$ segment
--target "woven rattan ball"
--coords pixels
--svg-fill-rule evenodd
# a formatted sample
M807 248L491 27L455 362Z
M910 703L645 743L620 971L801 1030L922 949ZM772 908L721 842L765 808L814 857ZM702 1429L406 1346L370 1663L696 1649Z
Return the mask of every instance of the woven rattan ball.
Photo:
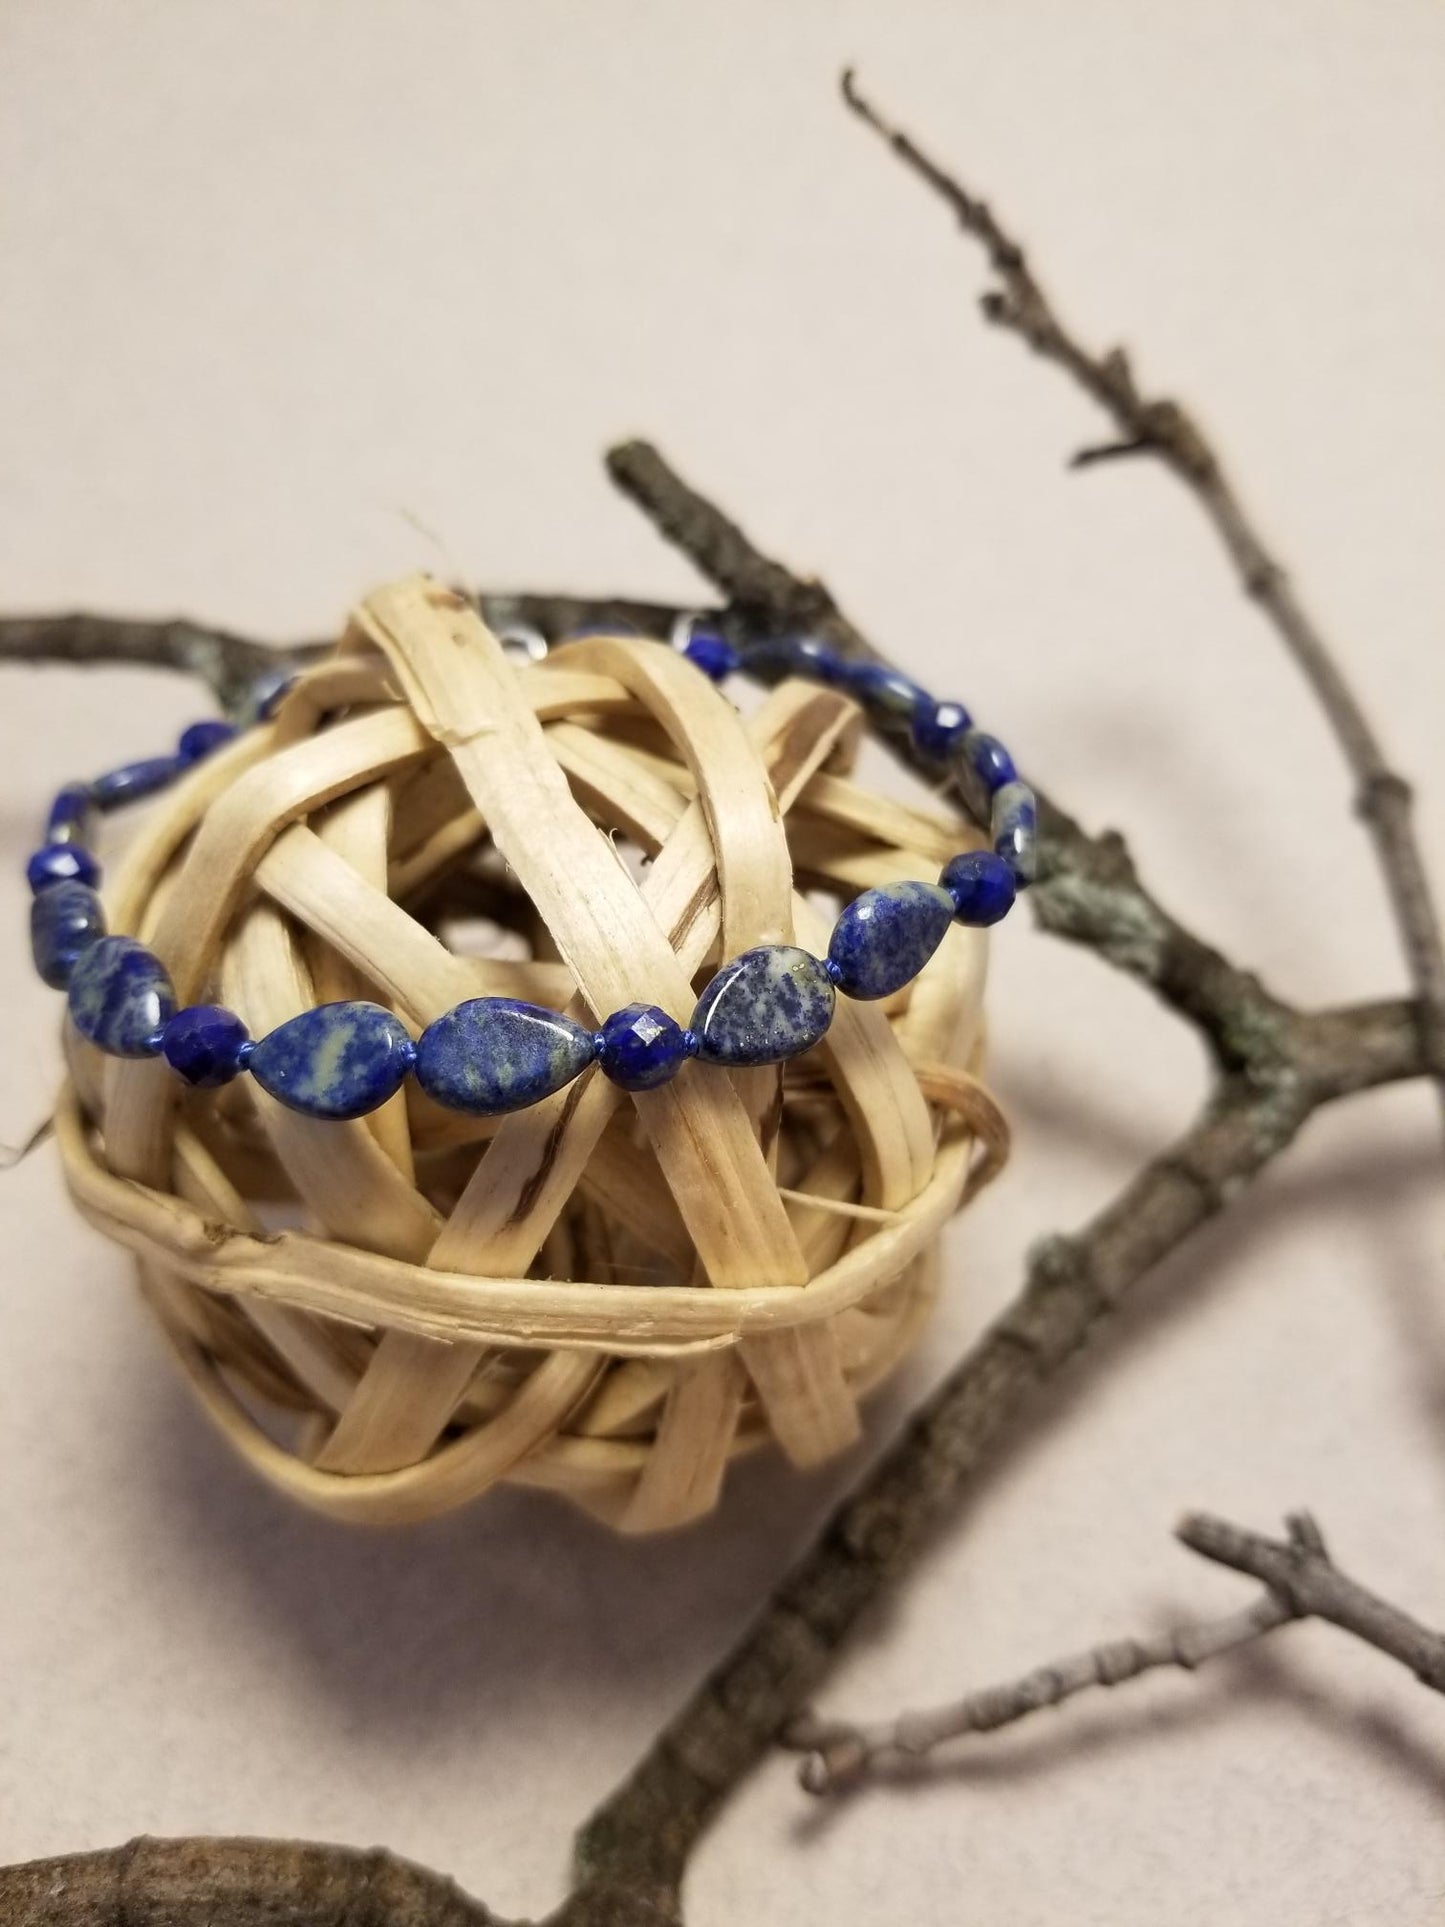
M369 1118L329 1123L282 1109L247 1076L218 1091L184 1090L159 1061L103 1060L72 1033L58 1126L70 1186L86 1216L135 1255L144 1294L206 1410L257 1470L300 1500L343 1518L394 1522L444 1511L503 1481L557 1490L627 1532L677 1526L714 1505L729 1457L774 1438L796 1464L818 1463L856 1437L858 1400L907 1350L934 1296L938 1230L1005 1154L1003 1122L978 1082L984 934L956 927L914 984L883 1004L840 1003L825 1042L787 1065L730 1073L692 1062L662 1089L627 1095L594 1070L548 1100L500 1119L444 1111L409 1084ZM355 613L334 654L306 673L275 716L190 773L133 841L108 905L113 929L143 936L170 969L181 1002L224 1001L259 1035L319 1001L357 996L388 1004L415 1032L462 999L500 993L600 1018L634 1000L660 1004L682 1021L718 961L759 943L792 939L821 952L838 905L870 884L934 874L971 837L943 811L902 806L860 785L851 774L864 719L841 693L794 680L771 690L746 717L673 648L628 636L587 636L530 663L507 652L462 598L420 577L373 594Z

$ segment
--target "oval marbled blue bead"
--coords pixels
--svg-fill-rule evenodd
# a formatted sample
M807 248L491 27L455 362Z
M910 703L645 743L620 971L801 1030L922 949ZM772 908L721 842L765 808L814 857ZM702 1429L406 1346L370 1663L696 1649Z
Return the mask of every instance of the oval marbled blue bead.
M164 966L145 945L127 936L100 937L84 949L71 970L68 991L69 1011L77 1031L108 1054L124 1057L153 1056L159 1047L159 1033L175 1010L174 992Z
M758 672L764 675L807 675L826 683L834 683L841 679L849 665L818 638L810 636L774 636L764 638L748 646L742 658L743 666L750 672Z
M1016 780L999 789L993 797L991 822L995 852L1006 861L1020 884L1033 882L1037 875L1037 812L1034 792L1027 784Z
M281 1024L252 1046L246 1065L262 1088L284 1105L305 1115L332 1120L353 1119L376 1109L396 1093L415 1060L416 1048L405 1028L391 1012L372 1002L345 1000L318 1005Z
M38 894L63 883L78 882L94 887L100 882L100 865L89 851L76 842L49 843L33 853L27 862L26 877L33 892Z
M828 954L829 973L836 987L854 999L871 1000L889 996L913 979L933 955L954 920L955 902L945 888L916 881L902 881L865 891L844 909L833 931Z
M222 719L204 719L188 726L179 736L176 754L188 767L205 758L234 739L237 733L236 725Z
M956 917L961 924L980 927L992 925L1004 917L1015 901L1016 880L1008 864L993 851L969 851L953 858L943 870L940 881L954 903Z
M187 766L178 754L144 759L118 768L94 779L90 785L90 798L100 810L107 811L153 795L169 786Z
M930 699L919 705L912 719L914 741L924 754L938 762L947 761L955 752L972 726L972 718L969 711L961 704L951 701L935 703Z
M927 691L900 672L873 661L849 661L842 664L839 680L846 690L887 715L911 722L921 704L931 701Z
M621 1088L634 1091L656 1088L676 1075L696 1043L669 1014L655 1006L636 1003L609 1014L597 1034L598 1060L605 1075Z
M91 886L79 881L65 881L48 888L34 898L31 908L31 946L35 966L44 983L55 989L66 989L74 966L83 950L105 934L105 920L100 898Z
M89 826L92 805L88 786L80 783L71 783L64 786L56 795L51 804L46 827L46 843L53 846L83 842Z
M484 997L464 1002L429 1025L417 1043L417 1081L429 1096L446 1107L484 1116L508 1112L537 1102L570 1083L594 1060L598 1049L597 1037L555 1010L504 997Z
M1012 758L1007 750L995 737L976 729L970 729L964 736L962 745L964 753L989 791L993 792L1016 780L1017 772Z
M690 1024L697 1040L697 1056L706 1061L731 1067L751 1066L782 1061L809 1049L826 1033L833 1016L836 995L824 962L791 945L765 945L750 950L724 964L701 993Z

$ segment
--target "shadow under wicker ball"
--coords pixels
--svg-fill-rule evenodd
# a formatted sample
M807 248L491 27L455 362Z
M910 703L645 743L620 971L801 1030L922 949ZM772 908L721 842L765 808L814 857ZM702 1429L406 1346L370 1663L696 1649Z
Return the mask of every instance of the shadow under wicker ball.
M693 1063L661 1089L626 1094L594 1070L544 1102L503 1117L473 1117L434 1106L413 1083L368 1118L330 1123L285 1110L247 1077L218 1091L184 1091L159 1062L104 1060L71 1031L58 1128L69 1185L88 1219L135 1254L143 1291L206 1410L257 1470L303 1502L344 1518L394 1522L442 1512L503 1481L557 1490L626 1532L678 1526L713 1507L730 1457L773 1439L800 1466L823 1461L857 1436L859 1400L909 1349L936 1293L939 1228L1003 1160L1007 1133L978 1081L986 935L956 925L916 981L884 1003L840 1002L824 1042L786 1065L730 1072ZM185 1001L224 1001L259 1035L319 1002L363 996L391 1007L414 1033L465 998L502 994L566 1010L589 1023L632 1001L658 1004L682 1021L719 961L761 943L793 940L821 954L840 903L880 882L929 877L973 836L947 810L900 805L854 780L863 718L840 692L788 681L743 714L678 652L635 637L587 636L532 664L510 657L461 597L419 577L374 593L355 613L334 654L305 675L274 718L195 770L145 824L109 897L110 927L151 943Z

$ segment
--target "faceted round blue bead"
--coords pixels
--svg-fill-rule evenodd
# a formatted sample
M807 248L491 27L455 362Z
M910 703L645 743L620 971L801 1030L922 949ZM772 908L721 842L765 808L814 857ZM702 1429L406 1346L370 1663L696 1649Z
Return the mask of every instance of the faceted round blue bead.
M725 963L703 990L691 1019L699 1059L734 1068L781 1062L813 1047L827 1031L834 1013L835 993L825 963L799 948L782 944L756 947Z
M936 761L943 762L951 758L972 726L972 717L967 709L953 701L935 702L926 698L916 709L912 721L912 730L915 743L923 754Z
M689 1054L687 1034L668 1013L655 1006L635 1003L610 1014L597 1034L598 1060L605 1075L621 1088L633 1091L653 1089L674 1077Z
M48 844L64 844L84 841L91 814L92 806L88 785L72 783L64 786L53 799L47 820L46 839Z
M305 1115L332 1120L352 1119L375 1110L394 1095L416 1060L416 1046L393 1013L367 1001L337 1001L316 1006L285 1022L252 1045L245 1064L262 1088L284 1105Z
M33 853L26 866L26 876L32 891L38 894L54 885L75 881L94 887L100 882L100 867L93 855L78 843L50 843Z
M235 738L237 731L233 724L222 719L205 719L189 725L182 733L177 743L177 753L185 764L192 765L204 759Z
M429 1097L447 1107L478 1115L502 1114L536 1103L567 1085L596 1059L599 1037L555 1010L506 997L486 997L465 1001L427 1026L417 1045L416 1080Z
M992 851L972 851L955 856L943 870L940 882L953 900L957 920L965 925L984 926L995 924L1005 916L1015 900L1016 880L1007 862Z
M940 945L954 918L954 903L946 889L916 881L903 881L865 891L844 909L832 933L828 955L829 975L838 989L854 999L871 1000L889 996L916 977Z
M154 1055L159 1047L159 1033L175 1011L174 993L165 968L148 948L131 937L109 936L93 941L81 952L70 973L67 1007L78 1031L101 1050L120 1057L144 1057Z
M963 747L969 761L991 793L1016 780L1017 772L1012 758L1007 750L996 738L974 728L965 735Z
M105 934L104 912L98 894L85 883L72 881L53 884L35 897L31 906L31 952L38 973L46 984L55 989L66 989L74 966L84 949Z
M687 659L714 681L721 681L739 667L739 654L724 637L715 631L704 629L693 630L683 652Z
M248 1056L249 1034L242 1020L232 1012L215 1004L182 1008L163 1027L160 1049L170 1067L191 1085L203 1088L216 1088L229 1082L241 1071Z
M100 810L107 811L150 797L168 787L184 771L185 765L179 754L143 759L120 767L93 780L90 786L91 799Z

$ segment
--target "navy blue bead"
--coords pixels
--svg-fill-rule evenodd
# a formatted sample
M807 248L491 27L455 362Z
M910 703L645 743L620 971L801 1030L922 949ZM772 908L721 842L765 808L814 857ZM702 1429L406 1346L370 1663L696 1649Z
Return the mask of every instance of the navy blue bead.
M992 806L992 829L995 852L1008 863L1018 883L1022 886L1033 881L1037 874L1037 814L1034 794L1027 784L1014 780L995 793Z
M771 674L790 674L805 675L826 683L837 682L846 666L841 658L818 638L809 636L781 636L765 638L748 646L743 656L743 666L748 670Z
M692 1018L699 1059L735 1068L782 1061L809 1049L826 1033L834 1013L835 991L824 962L791 945L765 945L749 950L724 965L702 992Z
M205 719L189 725L182 733L177 743L177 755L188 766L198 763L234 739L237 733L235 725L222 719Z
M610 1014L597 1034L598 1060L608 1078L625 1090L652 1090L674 1077L690 1053L686 1033L672 1017L658 1007L636 1003Z
M714 681L721 681L739 667L739 654L724 637L715 631L704 629L694 629L682 653L697 667Z
M213 1088L226 1084L238 1074L249 1057L250 1034L238 1015L218 1005L200 1005L180 1009L163 1027L160 1050L171 1068L194 1087Z
M912 721L913 740L923 753L934 761L943 762L951 758L972 726L972 718L969 711L959 703L951 701L935 702L926 698L915 710Z
M53 799L47 820L46 841L50 845L83 842L89 826L92 807L88 785L72 783L64 786Z
M31 906L31 945L34 964L43 981L55 990L67 988L73 967L84 949L105 934L105 920L100 898L92 888L80 881L59 882L36 895Z
M101 869L93 855L79 843L51 843L34 852L27 862L26 877L32 891L38 894L60 883L79 882L94 888L100 882Z
M838 680L846 690L887 715L902 720L912 720L921 704L930 700L927 692L909 678L897 671L880 664L868 661L849 661L842 664Z
M995 791L1016 780L1017 773L1012 757L996 738L976 729L971 729L965 736L963 743L964 752L972 766L990 791Z
M966 925L985 926L998 922L1012 906L1016 893L1016 880L1007 862L992 851L971 851L954 857L942 872L940 882L953 900L957 920Z
M159 1034L175 1010L174 992L164 967L147 947L129 936L101 937L83 949L70 972L68 1003L71 1018L82 1035L108 1054L124 1057L153 1056L159 1047Z
M107 811L154 795L169 786L183 771L185 764L179 755L170 755L144 759L121 767L94 779L90 786L91 799L100 810Z
M373 1111L395 1094L415 1060L417 1050L405 1028L390 1011L366 1001L339 1001L316 1006L283 1023L251 1047L246 1066L262 1087L282 1104L305 1115L332 1120L351 1119Z
M914 978L938 948L954 919L954 901L945 888L916 881L902 881L865 891L843 910L833 931L828 954L829 973L835 986L851 998L869 1000L890 996Z
M568 1084L593 1062L598 1052L598 1037L554 1010L505 997L488 997L466 1001L427 1026L417 1045L416 1074L422 1089L439 1104L481 1116L503 1113L532 1105Z

